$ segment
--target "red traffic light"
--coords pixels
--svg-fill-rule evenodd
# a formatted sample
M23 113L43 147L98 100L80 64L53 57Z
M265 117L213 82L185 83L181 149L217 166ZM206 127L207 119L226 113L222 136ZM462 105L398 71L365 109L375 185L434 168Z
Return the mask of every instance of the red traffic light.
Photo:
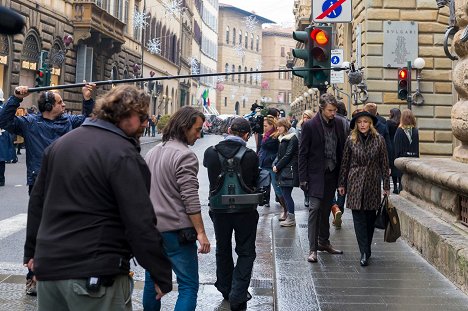
M406 80L408 75L408 73L407 69L400 69L398 73L398 75L399 79L404 80Z
M37 76L42 78L44 76L44 72L40 70L37 70L36 72Z
M315 41L317 44L321 45L325 45L329 42L329 38L328 33L323 30L318 28L314 28L310 35L311 39Z

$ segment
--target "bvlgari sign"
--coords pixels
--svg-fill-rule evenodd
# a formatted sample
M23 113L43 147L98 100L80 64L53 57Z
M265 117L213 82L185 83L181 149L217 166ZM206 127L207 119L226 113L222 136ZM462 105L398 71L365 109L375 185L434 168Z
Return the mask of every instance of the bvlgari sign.
M407 65L407 61L414 61L418 56L418 24L410 21L386 21L384 24L384 34L383 59L384 63L383 66L389 68L395 68L404 67Z

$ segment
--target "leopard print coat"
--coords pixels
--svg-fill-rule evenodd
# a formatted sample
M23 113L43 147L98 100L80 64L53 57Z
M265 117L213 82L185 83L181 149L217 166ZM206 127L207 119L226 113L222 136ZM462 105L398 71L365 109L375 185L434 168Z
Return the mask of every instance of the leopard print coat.
M389 165L387 152L385 142L381 135L373 136L371 134L365 142L360 139L355 143L351 140L351 136L348 137L345 144L339 180L339 187L344 187L347 195L346 206L352 210L377 210L381 201L381 182L383 178L383 190L390 190L389 169Z

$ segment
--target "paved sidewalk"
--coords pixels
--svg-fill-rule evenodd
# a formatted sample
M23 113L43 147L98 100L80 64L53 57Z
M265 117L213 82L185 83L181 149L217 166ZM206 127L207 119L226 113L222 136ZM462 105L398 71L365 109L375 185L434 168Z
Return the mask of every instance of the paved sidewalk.
M344 250L344 255L331 255L325 252L318 252L319 263L308 263L307 211L303 210L296 212L297 227L293 228L280 228L277 218L272 219L273 251L274 252L277 310L299 310L303 311L322 310L337 310L341 311L354 310L368 310L431 311L468 310L468 297L455 286L401 239L394 243L383 243L383 230L376 230L374 237L369 267L361 267L359 263L360 255L355 236L350 210L345 210L342 230L330 229L332 243L335 247Z

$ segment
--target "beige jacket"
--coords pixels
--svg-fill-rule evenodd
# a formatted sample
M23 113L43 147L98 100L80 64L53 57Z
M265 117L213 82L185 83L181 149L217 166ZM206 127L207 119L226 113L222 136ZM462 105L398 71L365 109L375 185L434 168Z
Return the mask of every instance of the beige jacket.
M147 154L145 158L151 173L151 185L150 196L157 219L157 227L160 232L172 231L184 228L193 227L192 223L188 215L200 213L201 208L198 191L199 187L199 183L197 177L199 166L198 160L194 152L190 150L186 144L178 140L169 140L168 142L159 144L151 149Z

